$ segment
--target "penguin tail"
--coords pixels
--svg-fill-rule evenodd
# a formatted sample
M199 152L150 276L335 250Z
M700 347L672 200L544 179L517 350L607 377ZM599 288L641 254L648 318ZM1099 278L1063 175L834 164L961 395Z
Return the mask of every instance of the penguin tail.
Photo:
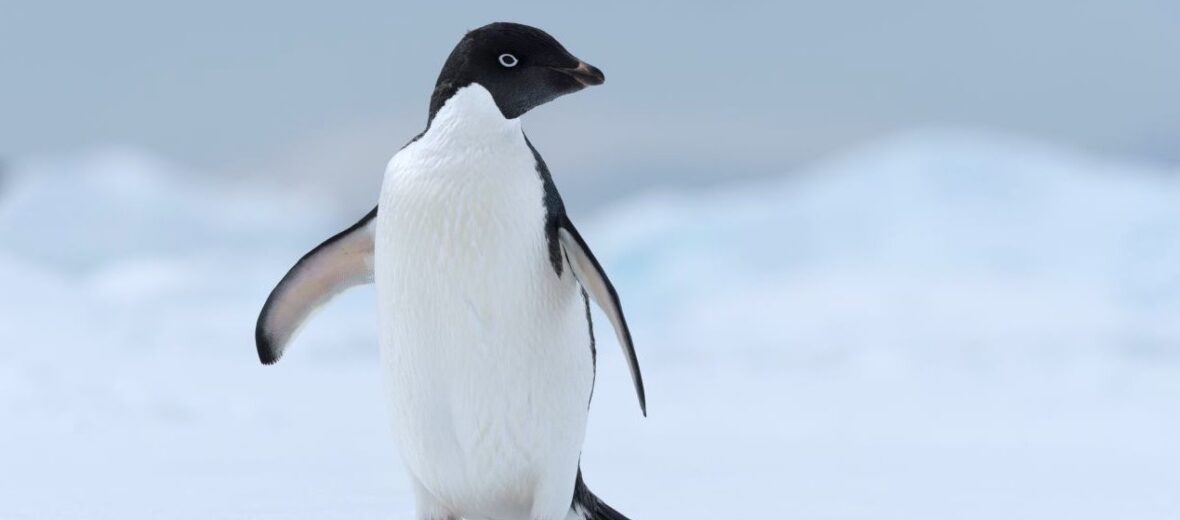
M576 480L570 518L580 520L631 520L603 502L587 488L584 482L580 468Z

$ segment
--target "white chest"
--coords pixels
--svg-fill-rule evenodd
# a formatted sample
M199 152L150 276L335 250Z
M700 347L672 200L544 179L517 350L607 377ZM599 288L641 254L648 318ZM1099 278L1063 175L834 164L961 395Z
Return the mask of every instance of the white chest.
M477 90L464 99L462 91L438 113L428 132L393 158L386 173L377 220L375 270L380 309L382 355L394 427L406 465L424 487L458 509L509 511L528 506L537 481L572 482L582 441L593 376L590 337L583 298L568 268L558 277L549 261L542 187L533 156L516 121L504 120Z

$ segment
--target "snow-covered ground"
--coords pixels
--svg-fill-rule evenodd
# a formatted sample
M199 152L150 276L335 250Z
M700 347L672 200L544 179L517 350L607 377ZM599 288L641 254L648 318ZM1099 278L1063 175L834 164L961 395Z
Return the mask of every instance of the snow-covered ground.
M1001 137L925 132L886 140L774 180L691 193L647 193L592 215L574 215L623 294L647 380L650 417L642 420L611 334L600 334L600 375L583 462L588 482L598 494L634 518L810 518L919 519L1180 518L1180 174ZM258 365L252 342L253 320L270 287L301 253L363 213L342 216L303 196L208 179L132 152L107 151L66 159L18 162L0 181L0 518L209 519L409 518L412 507L380 402L373 290L356 289L316 317L276 367Z

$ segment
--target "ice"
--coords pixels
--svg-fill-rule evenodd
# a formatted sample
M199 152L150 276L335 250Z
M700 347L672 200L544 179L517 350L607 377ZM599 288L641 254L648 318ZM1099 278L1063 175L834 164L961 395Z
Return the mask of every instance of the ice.
M602 498L634 518L1180 518L1180 171L1002 136L968 132L930 131L896 135L772 179L696 190L643 192L590 215L572 215L620 290L647 380L650 418L641 418L613 336L600 333L599 378L583 462L588 483ZM287 192L206 176L134 150L103 150L57 159L17 161L0 186L0 518L411 518L412 504L380 402L373 289L355 289L315 317L278 366L261 367L252 347L254 318L269 289L301 253L366 213L340 214L318 194Z

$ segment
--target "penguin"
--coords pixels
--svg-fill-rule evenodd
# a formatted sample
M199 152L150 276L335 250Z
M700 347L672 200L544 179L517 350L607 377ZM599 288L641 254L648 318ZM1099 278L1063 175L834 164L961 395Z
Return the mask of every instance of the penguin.
M498 22L467 32L446 59L431 95L426 129L399 150L388 163L377 206L356 223L314 248L295 264L269 295L258 319L255 337L261 363L275 364L300 327L315 310L349 287L375 282L378 302L381 365L392 430L413 488L418 520L618 520L627 518L595 496L584 482L579 465L595 378L596 353L590 301L603 309L623 350L643 416L647 416L645 392L636 354L617 292L566 211L548 167L521 127L522 115L556 98L605 82L602 71L575 57L545 31L521 24Z

